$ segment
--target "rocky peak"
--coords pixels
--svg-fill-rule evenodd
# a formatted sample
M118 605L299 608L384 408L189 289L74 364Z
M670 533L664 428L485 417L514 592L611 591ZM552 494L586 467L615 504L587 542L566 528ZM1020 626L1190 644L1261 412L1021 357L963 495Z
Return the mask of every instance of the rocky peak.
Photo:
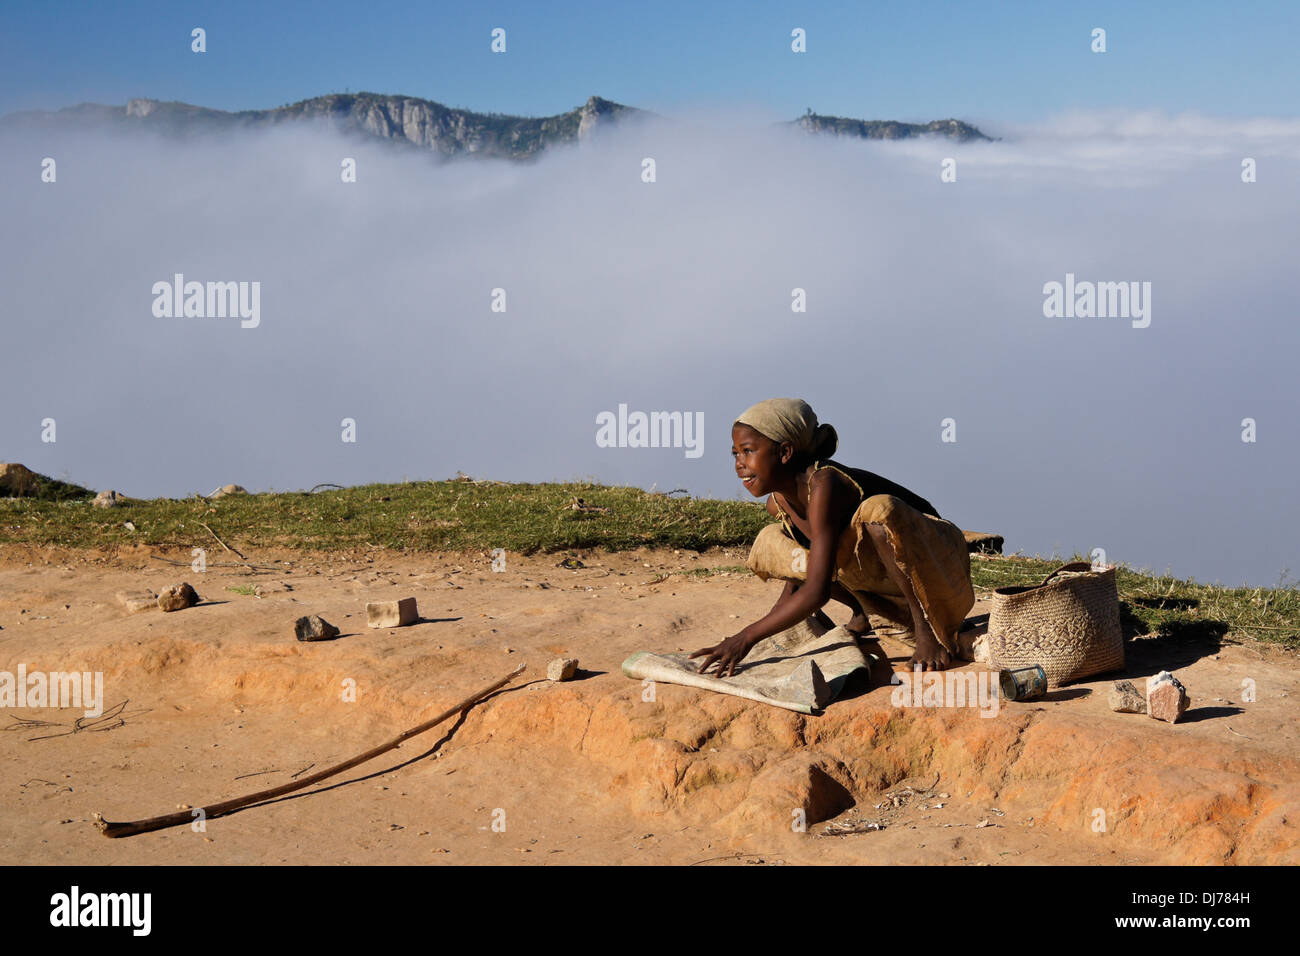
M792 123L809 132L826 132L866 139L883 139L894 140L925 136L941 136L958 142L981 141L993 141L975 127L955 119L936 120L925 124L908 123L897 121L869 121L816 114L810 110Z
M604 125L616 122L621 113L632 108L592 95L581 108L577 133L578 138L582 139L590 135L598 125Z

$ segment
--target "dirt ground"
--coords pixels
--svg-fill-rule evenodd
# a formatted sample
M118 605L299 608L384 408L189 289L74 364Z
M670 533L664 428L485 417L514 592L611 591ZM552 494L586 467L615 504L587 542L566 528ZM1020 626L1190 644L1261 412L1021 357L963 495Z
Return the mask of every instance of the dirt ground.
M248 562L277 569L253 572L214 548L205 573L191 571L187 552L152 555L148 548L108 554L8 546L0 550L0 671L103 671L105 708L125 702L120 718L73 733L81 709L5 709L0 740L0 844L5 862L35 864L794 864L847 863L1015 864L1300 863L1300 751L1293 703L1300 695L1294 656L1245 644L1193 646L1151 636L1129 644L1127 676L1172 670L1188 688L1192 706L1178 725L1109 711L1105 694L1115 675L1061 689L1034 703L1005 702L991 719L970 708L893 707L890 687L858 679L817 717L662 683L650 690L621 674L620 663L636 650L692 650L714 643L766 612L780 590L747 574L688 576L669 572L743 564L743 551L582 553L583 569L559 568L560 555L507 556L505 572L493 572L488 555L250 553ZM90 823L93 811L115 821L144 818L276 786L382 743L510 672L521 661L529 668L515 683L453 720L382 757L303 792L190 827L108 841ZM115 594L190 581L203 601L181 612L127 611ZM417 597L421 620L403 629L367 628L365 602ZM331 642L298 643L293 621L317 612L343 631ZM578 680L553 684L544 678L549 659L579 657ZM886 638L883 645L900 668L911 650ZM828 823L883 828L832 834ZM1242 701L1245 679L1254 680L1256 701Z

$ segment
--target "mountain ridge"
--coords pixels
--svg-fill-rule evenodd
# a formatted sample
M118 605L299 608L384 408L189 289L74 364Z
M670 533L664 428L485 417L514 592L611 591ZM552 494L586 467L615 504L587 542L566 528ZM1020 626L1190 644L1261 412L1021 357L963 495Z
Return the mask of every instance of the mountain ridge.
M0 116L0 127L64 125L81 122L96 122L123 127L151 128L176 136L223 129L256 128L314 119L331 120L342 130L405 144L449 158L464 155L531 160L552 145L587 139L599 128L626 120L664 119L656 113L592 96L580 107L553 116L527 117L497 113L480 113L417 97L365 92L322 95L269 109L225 111L174 101L133 98L124 106L84 103L54 111L23 111ZM809 111L800 117L777 125L797 126L810 133L828 133L865 139L899 139L936 135L958 142L993 141L975 127L953 118L922 124L822 116Z

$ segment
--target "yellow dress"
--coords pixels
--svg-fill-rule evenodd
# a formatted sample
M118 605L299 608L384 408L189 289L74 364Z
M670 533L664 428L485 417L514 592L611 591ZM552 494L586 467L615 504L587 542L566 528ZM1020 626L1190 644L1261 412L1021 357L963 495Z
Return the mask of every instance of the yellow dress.
M873 523L884 527L898 566L908 578L927 621L946 650L956 654L956 633L975 601L970 575L970 562L965 533L954 523L919 509L899 495L879 493L868 498L852 472L867 473L828 462L815 462L812 469L830 468L845 477L863 498L837 544L834 578L853 594L868 614L875 614L911 629L912 621L907 600L885 571L866 526ZM777 503L782 521L766 526L755 539L747 564L764 582L771 578L802 583L806 577L808 542ZM900 488L900 492L923 505L929 504Z

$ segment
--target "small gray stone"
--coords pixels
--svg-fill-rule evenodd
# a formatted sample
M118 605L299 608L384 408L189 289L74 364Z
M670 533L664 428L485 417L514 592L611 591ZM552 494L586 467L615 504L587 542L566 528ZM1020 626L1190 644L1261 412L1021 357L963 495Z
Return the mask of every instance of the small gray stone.
M228 484L219 488L207 497L210 499L216 499L235 494L247 494L246 490L241 486L234 484Z
M99 492L92 502L93 507L105 508L114 507L123 503L122 499L115 490L108 489Z
M561 658L553 659L548 665L547 672L548 679L555 682L559 682L572 680L578 670L579 659Z
M189 583L180 583L166 588L161 591L157 599L157 606L166 612L175 611L195 605L201 599Z
M340 632L339 628L329 623L318 615L302 616L295 622L295 633L297 640L306 642L330 640L338 636Z
M415 623L418 619L417 603L413 596L395 601L371 602L366 605L368 627L377 628L387 628L405 626Z
M1132 681L1122 680L1114 682L1109 694L1108 702L1112 711L1122 713L1147 714L1147 703L1145 695Z
M1147 711L1149 716L1172 723L1177 722L1188 706L1188 696L1184 685L1168 671L1162 671L1147 680Z

